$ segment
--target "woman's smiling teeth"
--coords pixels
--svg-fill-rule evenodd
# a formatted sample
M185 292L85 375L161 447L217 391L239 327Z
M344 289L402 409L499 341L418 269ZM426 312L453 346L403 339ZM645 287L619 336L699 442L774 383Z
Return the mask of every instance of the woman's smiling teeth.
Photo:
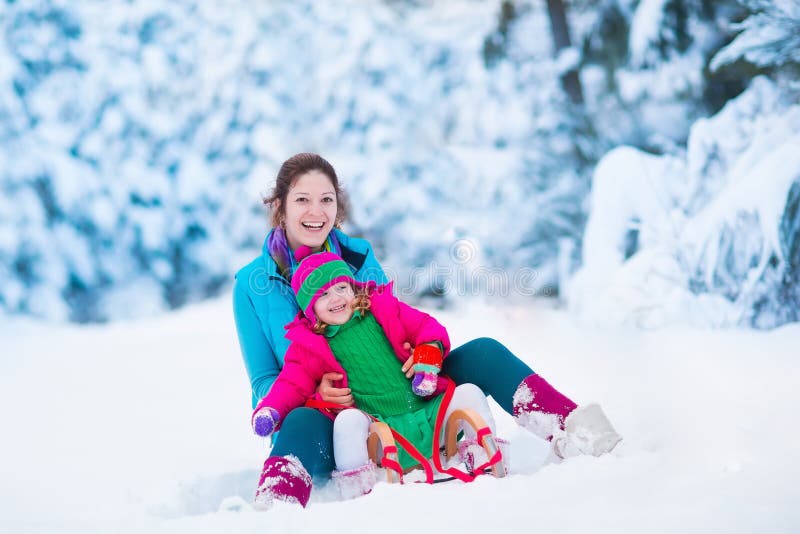
M312 223L306 222L302 222L304 223L300 223L306 228L309 229L318 230L324 227L324 222Z
M328 311L332 313L337 313L341 311L345 308L345 304L343 304L329 308L329 310Z

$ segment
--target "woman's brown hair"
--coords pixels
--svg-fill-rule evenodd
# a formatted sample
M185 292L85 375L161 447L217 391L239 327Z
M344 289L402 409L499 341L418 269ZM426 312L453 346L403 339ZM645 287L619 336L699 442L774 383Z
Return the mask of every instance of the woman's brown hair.
M311 153L300 153L291 157L284 162L278 172L274 187L269 197L263 198L263 203L271 208L271 223L274 228L280 226L285 216L286 200L290 189L297 179L304 174L313 171L318 171L327 176L336 191L337 211L335 226L339 227L347 218L349 205L346 195L340 186L338 177L332 165L326 160L317 154Z

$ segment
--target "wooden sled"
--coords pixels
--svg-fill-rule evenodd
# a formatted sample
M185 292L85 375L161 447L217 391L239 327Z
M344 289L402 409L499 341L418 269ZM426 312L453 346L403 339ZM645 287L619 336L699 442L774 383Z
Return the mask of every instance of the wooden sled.
M367 444L369 457L378 466L385 467L385 465L398 466L397 446L389 426L382 422L374 422L370 424ZM476 411L469 409L457 409L449 416L445 424L445 456L450 459L457 454L458 444L458 435L462 426L469 425L476 432L489 426ZM491 432L484 434L481 444L488 458L493 458L500 448ZM495 477L501 478L507 476L507 471L504 460L502 459L490 467L491 471ZM397 483L401 481L401 475L394 469L385 469L388 483Z

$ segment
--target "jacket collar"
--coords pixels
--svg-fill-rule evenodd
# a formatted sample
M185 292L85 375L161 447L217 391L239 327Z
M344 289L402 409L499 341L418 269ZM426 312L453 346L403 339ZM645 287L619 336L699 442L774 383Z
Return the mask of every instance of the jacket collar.
M287 332L285 336L288 340L316 352L322 351L323 354L328 350L327 339L323 336L316 334L312 331L313 326L309 319L303 316L302 313L298 313L294 320L285 326Z
M362 251L356 250L356 248L366 248L357 246L350 237L335 227L332 231L334 232L341 248L341 258L356 272L360 271L366 261L367 253L366 249ZM268 246L269 238L273 231L271 229L263 242L261 255L268 279L283 283L289 285L290 282L283 277L280 273L277 265L269 253Z

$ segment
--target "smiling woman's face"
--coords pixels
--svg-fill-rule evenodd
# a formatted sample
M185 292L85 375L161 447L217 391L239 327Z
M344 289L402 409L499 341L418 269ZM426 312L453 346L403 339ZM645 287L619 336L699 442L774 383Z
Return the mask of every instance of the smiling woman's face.
M319 251L336 222L337 208L337 198L335 189L330 179L322 172L314 170L299 176L289 190L284 211L285 217L285 230L288 243L292 250L304 245L315 251Z

